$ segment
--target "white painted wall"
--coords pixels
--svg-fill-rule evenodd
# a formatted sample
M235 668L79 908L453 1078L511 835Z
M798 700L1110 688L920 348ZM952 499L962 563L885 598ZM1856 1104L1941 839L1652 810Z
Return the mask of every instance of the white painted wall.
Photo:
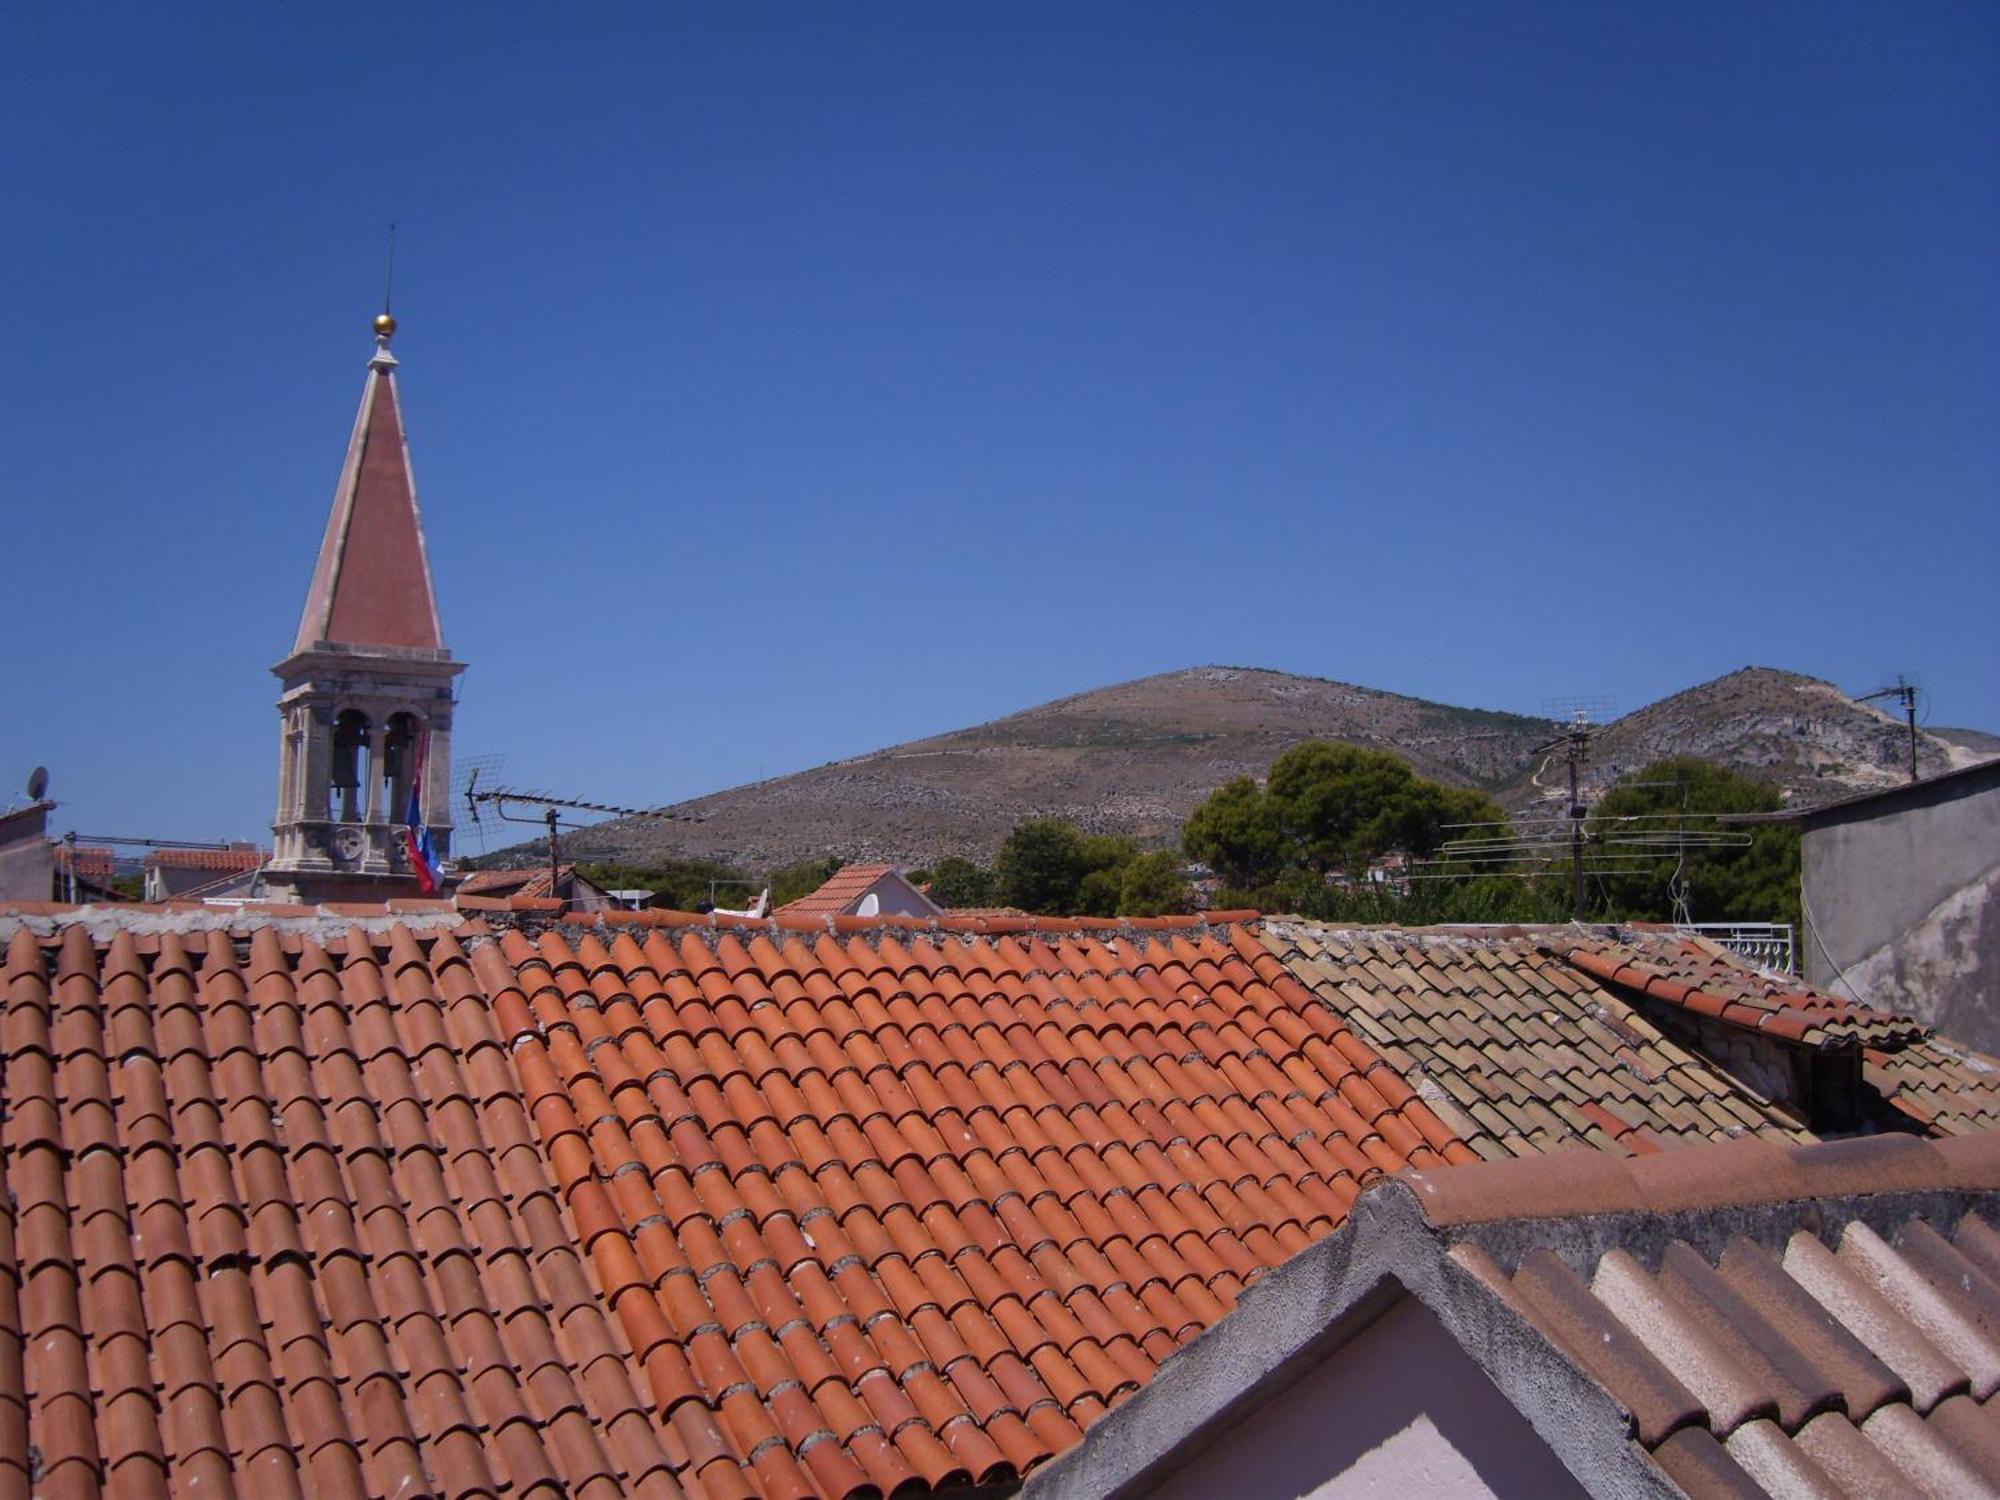
M939 909L898 873L890 872L878 879L856 904L854 913L867 916L894 915L928 918L939 914ZM871 896L875 902L875 910L864 910Z
M1420 1302L1405 1296L1365 1331L1335 1350L1319 1366L1213 1442L1150 1493L1159 1500L1427 1500L1433 1497L1500 1497L1504 1500L1569 1500L1586 1494L1527 1422Z

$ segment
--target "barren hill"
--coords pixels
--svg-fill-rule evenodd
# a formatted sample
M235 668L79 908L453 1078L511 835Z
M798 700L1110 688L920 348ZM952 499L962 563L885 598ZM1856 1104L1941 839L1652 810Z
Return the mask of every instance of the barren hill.
M1908 732L1904 721L1872 705L1855 703L1835 685L1796 673L1752 666L1684 691L1613 720L1596 740L1585 784L1598 791L1623 774L1670 755L1695 755L1780 786L1791 802L1807 805L1903 782L1908 775ZM1989 758L1995 752L1976 748L1987 737L1975 731L1919 730L1919 772L1926 776ZM1555 792L1554 777L1537 767L1507 784L1501 800L1515 806Z
M1536 751L1551 735L1545 719L1449 706L1352 685L1253 668L1201 667L1154 676L1054 701L999 720L682 803L695 822L621 820L572 835L565 847L581 858L717 857L756 870L827 854L916 865L955 853L987 861L1017 821L1059 815L1089 829L1165 844L1195 804L1234 775L1261 774L1280 751L1303 739L1322 738L1395 751L1428 778L1486 788L1516 807L1556 791ZM1790 794L1816 801L1896 781L1907 753L1900 723L1815 679L1753 667L1671 697L1615 721L1599 738L1593 782L1670 753L1696 753L1780 784ZM1926 771L1983 759L1969 731L1963 747L1926 733L1922 751Z

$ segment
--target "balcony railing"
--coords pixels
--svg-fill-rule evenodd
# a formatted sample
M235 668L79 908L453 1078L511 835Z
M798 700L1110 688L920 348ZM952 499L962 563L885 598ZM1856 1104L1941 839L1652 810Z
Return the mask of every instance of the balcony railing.
M1682 929L1709 939L1743 959L1762 968L1788 974L1796 974L1796 954L1793 924L1784 923L1695 923Z

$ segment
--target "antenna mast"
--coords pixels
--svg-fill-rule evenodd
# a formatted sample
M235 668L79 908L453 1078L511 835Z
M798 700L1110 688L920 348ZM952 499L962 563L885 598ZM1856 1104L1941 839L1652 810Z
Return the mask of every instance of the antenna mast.
M383 315L392 315L392 299L395 244L395 226L392 220L388 227L386 265L385 269L385 289L383 303Z
M501 820L522 823L541 823L545 825L549 848L549 867L552 896L559 883L561 821L558 809L566 808L618 816L689 822L702 821L698 815L661 808L634 808L505 787L478 789L478 770L476 766L463 791L475 825L479 824L481 804L491 804ZM539 804L543 809L539 816L520 816L507 812L508 804ZM572 830L589 825L571 822Z

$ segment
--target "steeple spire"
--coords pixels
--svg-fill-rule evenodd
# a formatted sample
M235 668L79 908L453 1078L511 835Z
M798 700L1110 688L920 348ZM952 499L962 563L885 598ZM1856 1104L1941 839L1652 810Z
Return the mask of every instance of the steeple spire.
M322 643L435 651L444 649L395 378L398 363L389 348L397 323L386 310L375 318L376 351L369 363L360 408L345 457L294 648L303 653Z
M270 891L290 900L371 900L433 892L450 849L451 736L455 677L465 669L444 647L402 419L391 343L397 324L385 306L373 321L376 343L293 650L273 671L281 680L281 744L273 858L265 869Z

